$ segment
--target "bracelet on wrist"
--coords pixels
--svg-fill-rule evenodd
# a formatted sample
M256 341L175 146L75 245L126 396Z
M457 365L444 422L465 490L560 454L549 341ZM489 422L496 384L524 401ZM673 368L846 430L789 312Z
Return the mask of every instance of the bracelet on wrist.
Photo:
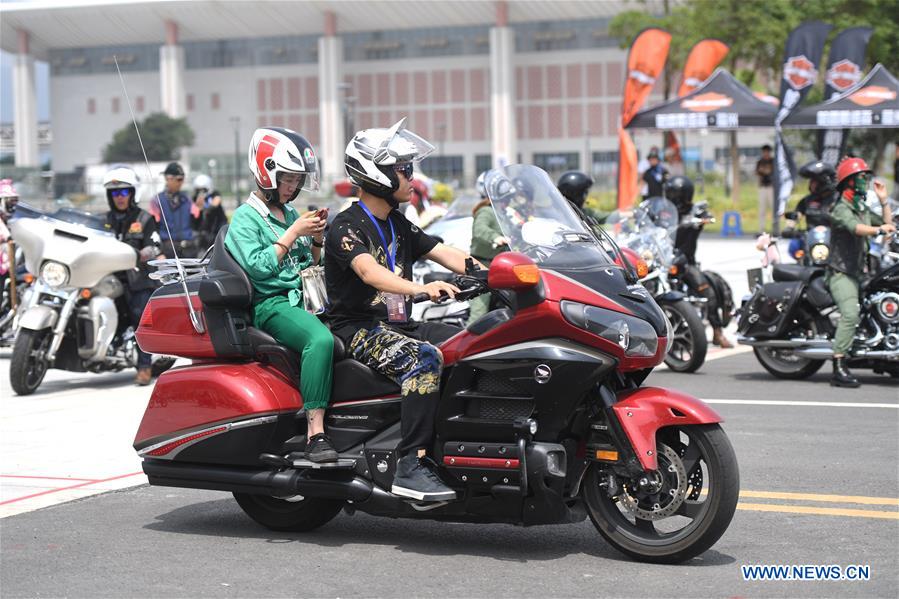
M312 238L312 246L318 248L322 248L323 246L323 241L321 242L318 241L314 238Z
M276 245L283 249L286 252L284 253L289 253L289 248L285 245L282 243L278 241L276 241L275 244Z

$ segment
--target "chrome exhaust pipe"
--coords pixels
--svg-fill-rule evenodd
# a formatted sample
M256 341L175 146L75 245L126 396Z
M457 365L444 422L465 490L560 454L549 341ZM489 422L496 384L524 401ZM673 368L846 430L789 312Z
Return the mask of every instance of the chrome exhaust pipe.
M264 470L212 465L189 465L163 460L152 460L144 459L142 467L151 485L226 491L274 496L278 497L296 495L362 502L369 498L373 492L371 483L349 472L341 473L322 473L310 474L306 471L291 469L278 471L270 469Z
M748 337L738 336L737 341L741 344L756 347L764 347L782 349L821 348L830 348L831 344L830 340L822 339L792 338L790 339L757 339L753 337Z

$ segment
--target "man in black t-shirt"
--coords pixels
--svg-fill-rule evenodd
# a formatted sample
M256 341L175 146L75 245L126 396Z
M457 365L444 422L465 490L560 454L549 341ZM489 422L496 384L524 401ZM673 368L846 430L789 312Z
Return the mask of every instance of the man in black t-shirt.
M433 151L433 146L404 127L404 119L389 129L371 129L358 132L346 147L345 161L346 173L360 189L360 200L335 218L327 235L325 255L325 274L330 305L328 315L332 331L344 341L348 355L400 383L402 395L401 441L397 448L397 468L391 491L395 494L423 501L442 501L455 499L455 492L440 480L435 463L425 455L432 445L442 366L442 355L436 346L458 332L457 328L437 323L410 324L411 303L408 296L426 292L433 301L445 296L453 297L459 289L443 281L422 285L411 282L413 263L424 256L457 273L465 272L466 254L439 242L408 221L397 207L411 199L413 160L420 160Z

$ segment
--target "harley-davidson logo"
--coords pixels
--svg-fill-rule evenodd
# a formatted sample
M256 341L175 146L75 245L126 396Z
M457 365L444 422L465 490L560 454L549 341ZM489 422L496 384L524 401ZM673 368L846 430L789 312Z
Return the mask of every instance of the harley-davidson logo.
M733 105L734 101L731 97L721 94L713 92L709 92L698 95L693 98L682 101L681 106L686 109L696 112L706 112L727 107Z
M793 89L799 91L815 83L818 73L813 62L803 55L791 57L785 62L783 70L783 77Z
M849 98L852 102L862 106L872 106L887 101L895 100L897 96L896 92L885 87L879 86L866 86L866 87L852 94Z
M845 91L857 84L861 79L861 71L860 67L850 60L844 59L833 64L826 74L826 83L835 89L841 92Z

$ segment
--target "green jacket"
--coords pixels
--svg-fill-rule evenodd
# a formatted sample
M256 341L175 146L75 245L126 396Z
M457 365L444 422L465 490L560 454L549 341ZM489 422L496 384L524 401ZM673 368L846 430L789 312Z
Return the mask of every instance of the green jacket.
M299 271L312 264L311 249L303 243L304 238L298 239L288 254L279 263L274 243L299 216L296 210L286 204L282 208L286 222L281 222L270 214L265 218L249 204L245 203L234 212L225 240L225 246L247 274L251 281L255 292L254 304L266 298L287 293L291 306L302 305L302 285ZM295 258L295 266L291 265L290 257ZM270 224L277 234L273 233L266 221Z
M851 204L841 197L834 205L831 211L832 230L831 251L829 265L832 269L858 279L865 273L866 260L869 244L868 238L855 235L855 229L858 224L862 224L870 226L878 226L883 224L882 218L868 208L865 204L861 204L858 211L854 210Z
M471 255L480 260L491 260L498 254L507 249L504 245L497 248L493 247L494 240L503 234L491 205L486 205L477 210L473 217L471 247L470 251Z

